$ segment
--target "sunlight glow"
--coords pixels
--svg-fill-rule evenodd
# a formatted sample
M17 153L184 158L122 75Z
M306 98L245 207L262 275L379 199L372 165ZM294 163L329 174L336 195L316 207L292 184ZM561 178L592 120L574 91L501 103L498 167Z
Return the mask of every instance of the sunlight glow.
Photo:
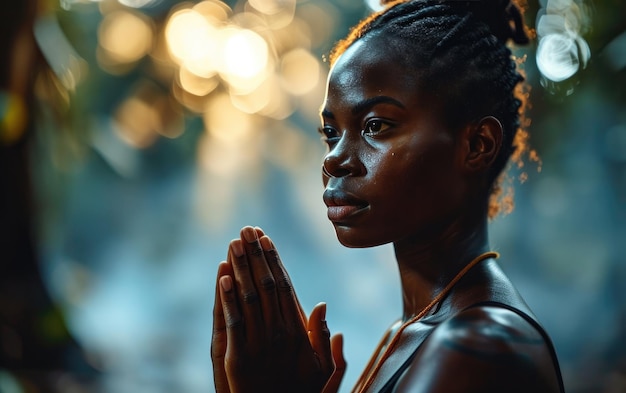
M225 35L224 50L223 54L224 58L224 63L221 72L231 75L237 78L248 79L252 79L264 71L268 63L268 46L264 39L256 33L250 30L242 29L229 29L228 33Z
M253 127L267 120L285 120L304 103L318 98L323 76L321 60L311 53L319 44L318 39L325 41L337 26L336 7L331 2L307 3L297 7L297 0L247 0L233 8L221 0L205 0L197 2L182 2L174 6L163 21L153 20L139 9L156 5L161 0L119 0L102 2L99 8L104 17L99 27L99 44L97 58L102 68L112 74L127 74L137 67L145 56L149 55L154 67L152 75L161 86L169 86L169 97L174 98L170 103L157 102L143 97L130 97L118 107L115 117L119 136L128 144L137 148L144 148L151 145L159 135L175 137L181 133L178 127L168 128L168 117L178 120L177 110L184 108L202 117L206 129L213 143L236 144L250 137Z
M218 68L217 60L219 49L217 38L218 34L217 28L211 24L209 20L195 10L189 9L183 9L174 13L167 24L165 32L167 42L169 50L174 60L180 65L185 67L190 71L197 75L206 77L210 76L216 72Z

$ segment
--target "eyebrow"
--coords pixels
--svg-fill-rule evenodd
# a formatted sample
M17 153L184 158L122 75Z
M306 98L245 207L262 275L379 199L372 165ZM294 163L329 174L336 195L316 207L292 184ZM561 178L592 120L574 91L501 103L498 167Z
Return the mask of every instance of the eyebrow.
M391 97L387 96L376 96L364 100L356 104L351 110L352 114L355 115L363 112L368 109L380 104L384 103L396 106L403 109L406 109L404 105L399 101ZM334 119L335 117L333 113L327 109L323 109L320 114L324 117Z

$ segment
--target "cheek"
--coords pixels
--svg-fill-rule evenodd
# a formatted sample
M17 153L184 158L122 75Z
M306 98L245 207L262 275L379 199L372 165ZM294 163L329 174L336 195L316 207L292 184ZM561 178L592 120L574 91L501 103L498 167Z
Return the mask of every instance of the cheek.
M454 161L453 151L447 145L440 149L431 148L423 153L407 152L399 151L386 157L385 164L379 166L377 175L378 197L381 201L385 201L385 210L396 219L406 217L411 219L433 217L443 213L447 210L454 209L458 195L459 178Z

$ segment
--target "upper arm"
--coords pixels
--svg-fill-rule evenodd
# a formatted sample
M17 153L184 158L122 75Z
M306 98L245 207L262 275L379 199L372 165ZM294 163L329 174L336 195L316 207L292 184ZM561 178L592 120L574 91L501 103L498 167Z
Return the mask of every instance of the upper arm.
M396 387L396 392L447 392L547 392L558 391L558 387L554 374L554 368L548 347L540 333L522 317L509 310L497 307L485 306L466 310L437 327L421 347L411 365L400 379Z

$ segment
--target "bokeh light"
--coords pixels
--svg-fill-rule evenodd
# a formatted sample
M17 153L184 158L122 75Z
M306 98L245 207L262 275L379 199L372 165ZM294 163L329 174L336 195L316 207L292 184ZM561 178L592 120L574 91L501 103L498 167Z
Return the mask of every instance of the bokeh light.
M128 7L135 8L142 8L146 7L153 6L161 2L163 0L118 0L120 4L121 4Z
M6 92L0 91L0 146L11 144L19 140L25 130L27 122L27 113L25 105L20 96Z
M232 30L225 39L224 46L224 63L221 71L244 79L251 79L263 72L267 65L268 61L267 45L263 38L252 31L243 29L241 30Z
M241 111L234 106L229 96L223 93L214 97L208 104L205 113L205 123L210 134L217 139L223 142L235 145L249 138L253 128L253 121L251 116Z
M536 25L538 44L536 55L537 66L544 79L544 85L549 87L551 83L562 82L571 78L580 70L585 68L591 56L590 48L583 36L587 32L589 21L586 8L576 0L545 0L538 14Z
M220 70L220 74L223 79L229 83L231 90L237 94L244 94L252 91L258 86L268 77L270 69L267 44L259 35L250 30L240 29L236 27L229 27L222 31L223 46L222 59Z
M246 10L255 11L261 14L268 27L274 29L278 29L289 25L293 20L296 9L296 0L251 0L246 3Z
M280 71L281 77L285 83L284 84L286 90L295 95L302 95L307 93L313 89L319 83L320 65L317 59L309 52L302 48L298 48L285 54L281 60Z
M144 149L151 145L161 136L169 138L178 138L184 131L184 122L181 111L171 103L171 98L151 82L143 82L134 88L131 94L115 109L114 119L118 136L127 144L138 149Z
M365 0L365 2L368 8L374 12L377 12L383 9L385 7L384 6L381 1L382 0Z
M153 44L153 30L150 22L146 17L141 14L125 11L117 11L106 15L100 25L99 32L99 42L100 46L105 52L110 61L118 63L128 63L137 61L149 53Z
M542 37L537 50L538 54L536 61L539 69L543 76L554 82L560 82L573 76L580 69L579 49L576 40L565 35L557 34L551 34L546 36Z
M185 91L197 96L205 96L212 92L219 84L217 77L209 77L205 78L193 73L184 67L180 67L177 82Z
M219 68L219 52L218 31L216 27L211 24L209 19L192 9L184 9L176 12L171 16L165 31L168 47L174 61L199 76L207 77L216 73Z

